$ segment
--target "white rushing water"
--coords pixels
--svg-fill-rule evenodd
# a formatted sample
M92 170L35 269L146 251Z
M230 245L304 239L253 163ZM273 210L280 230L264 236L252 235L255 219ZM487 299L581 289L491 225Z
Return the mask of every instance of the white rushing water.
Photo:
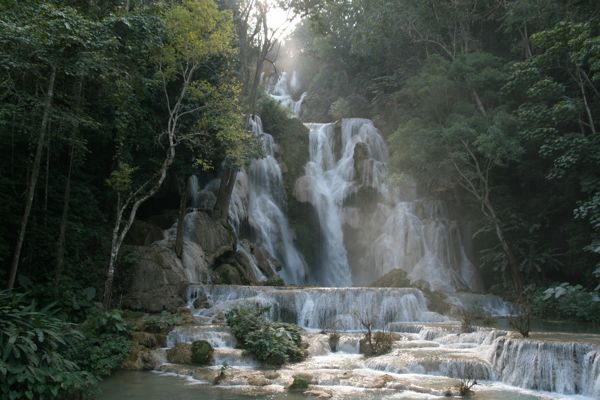
M598 398L600 394L600 335L587 335L588 343L578 342L580 336L564 334L545 335L543 340L534 332L532 338L522 338L508 331L478 327L471 333L462 333L459 324L428 310L424 296L418 289L404 288L283 288L217 285L210 287L197 286L189 288L190 304L197 297L204 299L203 308L192 310L198 318L204 320L206 325L179 327L170 333L167 340L169 346L200 340L208 340L221 354L227 354L234 365L249 366L251 361L234 352L235 340L229 333L227 327L218 324L229 310L241 307L270 307L266 314L271 320L293 322L309 330L303 336L307 344L309 357L305 362L287 367L292 371L315 370L315 382L327 382L331 385L344 385L352 379L356 387L369 387L375 371L392 374L395 378L418 382L439 382L438 378L423 378L427 376L458 379L468 377L483 381L475 390L477 397L488 385L505 390L516 387L534 391L544 391L542 398L561 398L548 392L564 395L582 395L586 398ZM358 341L364 333L364 322L372 323L373 329L393 332L394 342L390 354L360 359ZM328 334L322 334L323 330L337 333L339 337L337 349L332 349ZM443 397L443 391L431 389L431 393ZM540 398L532 391L529 398Z
M299 289L289 288L239 286L216 285L211 287L195 286L190 288L190 303L199 296L207 298L210 307L200 314L206 316L220 316L232 309L247 307L269 307L270 319L291 322L308 329L331 329L345 331L354 331L363 329L363 322L370 322L375 329L393 329L396 323L417 322L444 322L448 319L427 309L426 300L421 290L410 288L305 288Z
M414 194L405 195L397 188L389 187L385 180L386 173L387 149L385 142L371 120L353 118L341 120L341 129L336 130L336 124L305 124L310 130L310 160L306 166L306 176L298 182L305 187L297 187L314 207L319 217L323 237L322 254L315 279L318 284L329 286L345 286L353 284L369 284L387 273L399 269L403 270L411 282L427 284L431 290L453 292L458 289L479 289L480 283L477 272L467 256L459 226L448 218L448 213L443 202L436 200L405 200ZM361 190L376 194L376 199L370 198L374 211L366 212L359 206L349 206L345 203L354 196L359 195ZM366 249L353 262L352 267L346 248L355 245ZM344 236L347 226L355 230L354 242L348 242Z
M250 122L255 135L261 139L265 154L263 158L253 160L248 170L249 179L248 202L248 219L256 235L257 242L265 248L271 256L280 261L284 266L281 272L283 279L289 284L302 284L305 280L305 262L293 243L293 237L286 214L286 201L281 168L275 158L273 137L267 133L263 132L261 120L256 115Z
M283 71L274 85L267 85L267 91L270 97L276 101L291 113L294 117L299 118L301 114L301 110L302 104L306 96L306 92L301 93L298 99L294 99L294 94L298 92L300 85L298 81L297 71L293 71L291 81L288 81L288 77L287 72Z

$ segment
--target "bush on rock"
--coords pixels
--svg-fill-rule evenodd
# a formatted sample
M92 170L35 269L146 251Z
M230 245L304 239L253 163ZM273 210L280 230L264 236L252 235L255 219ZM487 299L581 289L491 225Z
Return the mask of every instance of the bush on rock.
M263 314L266 310L265 308L257 309L236 309L227 314L227 320L232 332L243 348L251 354L259 361L269 365L280 366L288 362L295 362L303 360L306 356L305 352L301 347L301 329L297 326L292 324L277 322L271 322L264 318Z

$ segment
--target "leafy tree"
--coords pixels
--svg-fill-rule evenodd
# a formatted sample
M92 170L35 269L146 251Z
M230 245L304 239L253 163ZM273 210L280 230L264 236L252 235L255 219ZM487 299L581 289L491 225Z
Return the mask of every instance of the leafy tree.
M232 36L231 16L228 12L219 11L213 0L188 0L167 10L164 17L166 33L166 40L156 57L157 79L161 82L167 114L164 131L156 133L158 139L166 138L166 153L155 172L138 184L131 185L131 170L126 164L120 164L108 182L117 193L117 213L112 235L112 242L105 286L104 303L106 308L110 308L113 281L120 249L124 239L132 224L139 208L143 203L157 192L165 179L169 168L173 163L178 145L194 136L193 132L181 132L185 119L199 118L206 107L204 96L210 91L210 82L199 78L200 69L214 56L226 56L234 52L231 46Z

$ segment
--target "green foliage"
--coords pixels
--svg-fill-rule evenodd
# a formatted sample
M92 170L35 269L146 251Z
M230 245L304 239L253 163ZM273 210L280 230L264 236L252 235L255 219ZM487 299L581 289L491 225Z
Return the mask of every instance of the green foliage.
M276 275L269 278L263 282L262 281L262 285L267 286L285 286L285 282L281 277Z
M214 351L210 343L204 340L199 340L192 343L191 351L192 353L191 359L192 363L199 365L210 365L213 360L213 353Z
M588 322L597 324L600 323L600 294L596 291L588 291L581 285L574 285L564 282L559 285L548 288L544 290L531 288L533 303L533 312L537 317L546 319L551 318Z
M295 376L294 375L292 384L288 387L289 390L294 391L303 391L307 389L308 389L309 385L310 382L305 378L300 376Z
M88 317L81 325L81 330L85 337L83 341L71 349L72 356L84 370L90 371L95 375L101 377L107 376L119 368L130 352L132 344L130 336L131 328L129 324L124 320L121 310L110 310L106 311L99 308L91 310Z
M97 309L92 312L83 325L83 329L86 331L92 332L96 334L110 334L127 335L130 331L130 326L124 319L121 310L113 310L105 311Z
M68 357L69 349L80 344L84 338L73 326L54 316L52 305L38 310L34 302L30 302L26 294L16 294L6 290L0 292L0 377L0 392L5 399L62 399L87 394L96 383L96 379L93 374L82 369L73 359Z
M292 324L277 322L271 322L265 319L262 314L267 310L263 308L253 309L247 308L233 310L227 314L227 322L230 327L232 332L243 348L251 354L259 361L269 365L280 366L288 362L297 362L303 360L306 356L301 347L301 329L297 326Z
M163 311L158 315L153 315L145 316L143 320L144 328L145 331L153 333L166 333L170 331L173 327L182 323L181 315L171 313L167 311Z

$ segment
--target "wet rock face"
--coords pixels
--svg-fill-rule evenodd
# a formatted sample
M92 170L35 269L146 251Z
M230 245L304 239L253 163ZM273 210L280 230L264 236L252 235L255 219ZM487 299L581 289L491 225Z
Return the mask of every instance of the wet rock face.
M129 258L133 261L133 265L129 267L127 272L131 271L127 280L131 283L123 292L122 305L127 308L149 312L158 312L164 310L174 311L185 304L184 300L189 282L182 264L173 251L159 245L155 244L150 246L138 246L129 248L130 254Z
M232 229L219 221L212 218L206 213L198 211L186 215L186 235L187 239L197 244L204 252L209 265L213 264L217 259L228 252L233 250L235 245L235 238Z

